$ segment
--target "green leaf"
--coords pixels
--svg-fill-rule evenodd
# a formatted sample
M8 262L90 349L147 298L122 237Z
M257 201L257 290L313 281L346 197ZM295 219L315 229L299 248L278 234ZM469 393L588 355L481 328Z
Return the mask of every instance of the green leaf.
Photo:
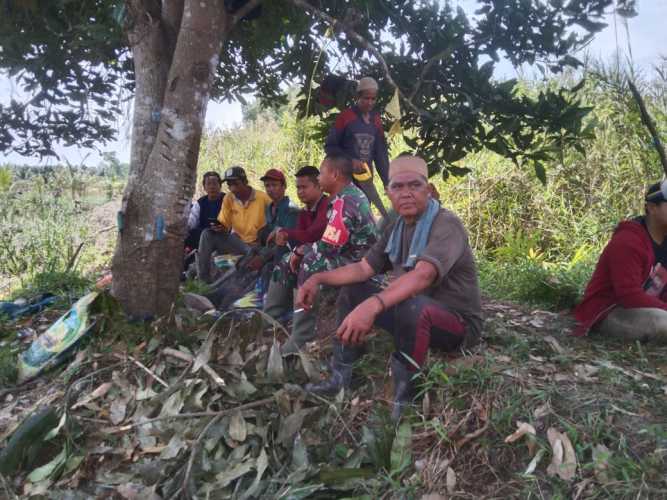
M465 167L449 166L448 169L451 174L455 176L460 177L464 176L471 172L471 169Z
M412 435L412 430L410 422L403 422L398 428L392 445L390 461L391 460L391 474L397 474L403 471L406 467L410 465L412 461L412 457L410 448Z
M283 359L280 350L280 345L275 337L269 354L267 366L267 377L270 382L278 383L284 381L284 370Z
M538 162L534 162L534 165L535 173L538 178L545 187L547 183L547 181L546 172L544 167L543 164L542 164Z
M326 484L334 484L344 482L351 479L367 479L372 477L375 475L374 471L368 468L339 468L335 469L329 469L321 470L319 474L319 480Z
M48 463L35 469L28 475L27 479L31 482L36 483L46 479L56 480L67 462L67 451L65 446L59 454Z
M582 89L584 86L586 82L586 78L584 77L573 87L570 90L570 92L575 93Z

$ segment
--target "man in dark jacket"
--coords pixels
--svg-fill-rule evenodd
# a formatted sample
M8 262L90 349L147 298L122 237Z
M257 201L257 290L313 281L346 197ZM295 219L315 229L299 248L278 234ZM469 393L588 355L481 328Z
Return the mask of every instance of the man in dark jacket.
M194 249L198 248L201 233L216 221L221 208L224 195L221 191L222 180L219 174L214 171L209 171L204 174L202 183L206 194L193 203L190 209L187 226L188 226L188 235L185 242L185 246Z
M574 313L579 324L573 335L582 336L592 330L601 334L631 340L651 340L667 344L667 296L664 292L667 279L667 182L652 184L645 197L645 215L619 224L601 255L581 302L575 309Z
M385 218L387 212L373 184L373 162L385 188L388 180L388 153L380 113L373 110L377 98L378 84L373 78L365 77L359 80L357 87L357 100L355 105L341 112L337 117L333 126L329 132L325 144L325 150L327 154L344 154L352 158L354 173L354 182L360 187L371 203L375 205Z

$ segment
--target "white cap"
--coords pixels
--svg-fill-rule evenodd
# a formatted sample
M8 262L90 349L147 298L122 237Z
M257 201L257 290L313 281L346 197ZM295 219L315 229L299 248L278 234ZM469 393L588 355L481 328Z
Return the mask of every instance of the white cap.
M358 81L357 88L358 93L368 90L373 90L377 91L379 87L377 81L371 77L363 77Z

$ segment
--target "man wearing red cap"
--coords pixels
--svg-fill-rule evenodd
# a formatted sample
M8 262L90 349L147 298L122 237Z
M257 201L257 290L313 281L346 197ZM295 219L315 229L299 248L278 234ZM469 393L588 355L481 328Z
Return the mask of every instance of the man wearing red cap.
M314 274L299 288L296 303L307 309L312 306L321 285L342 287L337 304L338 327L334 343L331 378L320 383L306 385L306 391L323 395L335 395L339 390L350 386L353 364L363 353L363 345L374 324L392 335L396 349L390 360L395 389L392 416L396 421L414 396L413 379L424 362L428 348L451 350L470 347L479 341L482 326L481 303L476 267L466 231L458 217L435 201L428 183L426 163L419 157L401 156L390 163L388 193L398 217L370 249L362 260L331 271ZM384 289L369 279L384 272L389 272L390 284Z
M266 225L262 232L262 240L265 242L270 233L279 228L295 228L298 212L298 208L292 204L288 196L286 196L286 179L284 173L277 169L271 168L259 179L264 183L265 191L271 199L271 203L266 208L265 217L266 221Z
M286 195L286 179L284 173L278 169L272 168L267 171L260 179L263 183L267 194L271 200L265 211L265 219L266 225L259 231L259 237L261 248L257 249L255 257L250 260L248 267L254 270L259 269L271 260L277 262L287 249L271 243L271 236L282 229L293 229L296 225L299 210Z

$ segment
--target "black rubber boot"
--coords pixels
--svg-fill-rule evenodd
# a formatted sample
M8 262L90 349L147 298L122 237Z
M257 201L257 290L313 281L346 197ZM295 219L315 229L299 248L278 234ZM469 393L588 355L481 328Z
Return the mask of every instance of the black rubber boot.
M415 371L410 371L406 365L399 359L400 354L394 353L391 359L391 367L394 384L394 399L391 417L393 422L398 422L405 408L413 402L414 394L414 386L413 379L415 375Z
M334 396L342 389L349 389L352 376L353 363L360 358L363 353L363 348L344 346L339 342L334 341L331 368L331 377L318 383L308 383L305 387L305 391L322 396Z

